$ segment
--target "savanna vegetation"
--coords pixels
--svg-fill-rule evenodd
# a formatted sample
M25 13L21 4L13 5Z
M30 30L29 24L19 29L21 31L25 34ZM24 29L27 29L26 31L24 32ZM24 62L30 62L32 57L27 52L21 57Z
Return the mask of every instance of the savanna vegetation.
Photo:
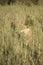
M31 4L31 2L35 4L38 4L39 0L0 0L0 4L3 5L7 4L10 5L12 3L13 4L18 2L22 4L29 5Z
M4 5L5 6L0 5L0 65L43 65L43 6L33 4L32 2L31 5L28 6L24 4L21 4L17 2L18 3L16 3L12 5L13 4L7 5L8 4ZM21 29L22 25L26 26L31 29L31 30L33 33L33 39L32 36L30 38L27 34L26 37L24 32L21 32Z

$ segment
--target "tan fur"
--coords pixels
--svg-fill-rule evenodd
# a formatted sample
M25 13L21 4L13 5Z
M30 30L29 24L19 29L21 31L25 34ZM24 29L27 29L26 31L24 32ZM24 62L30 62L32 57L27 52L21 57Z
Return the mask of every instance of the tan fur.
M24 32L24 34L29 36L32 37L33 36L33 32L32 32L31 28L28 27L27 29L27 26L23 25L21 28L21 32Z
M30 43L29 45L32 46L31 45L31 42L34 48L34 36L33 32L31 28L24 25L22 26L21 27L21 34L23 32L26 37L28 37L28 41L26 42L27 44L26 45L28 45L28 43Z

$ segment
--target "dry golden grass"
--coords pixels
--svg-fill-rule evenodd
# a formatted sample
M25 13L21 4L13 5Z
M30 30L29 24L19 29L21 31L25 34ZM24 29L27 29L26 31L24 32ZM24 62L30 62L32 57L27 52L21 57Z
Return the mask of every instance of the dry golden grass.
M0 6L0 65L43 65L43 7L41 6L37 6L39 5L35 6L36 5L32 6L34 5L28 7L28 6L16 4L14 5L7 6L9 5L4 6ZM25 25L26 26L26 29L23 31L27 31L23 33L20 33L22 25ZM25 37L24 33L28 34L27 33L30 35L34 35L34 40L32 37L33 41L30 41L30 36L29 38L27 34ZM28 31L29 29L30 31L31 32ZM27 28L28 27L28 30Z

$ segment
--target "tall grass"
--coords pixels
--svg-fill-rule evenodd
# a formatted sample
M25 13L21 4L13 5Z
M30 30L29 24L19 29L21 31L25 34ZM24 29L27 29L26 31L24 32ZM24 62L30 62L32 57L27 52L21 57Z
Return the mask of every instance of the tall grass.
M4 6L0 6L0 65L43 65L43 7L41 6L30 6L30 7L23 5L24 6L17 4L13 5L7 6L9 5ZM27 36L25 37L24 33L20 33L21 29L22 28L20 28L22 24L27 26L31 28L33 32L34 38L35 39L31 42L29 37Z

